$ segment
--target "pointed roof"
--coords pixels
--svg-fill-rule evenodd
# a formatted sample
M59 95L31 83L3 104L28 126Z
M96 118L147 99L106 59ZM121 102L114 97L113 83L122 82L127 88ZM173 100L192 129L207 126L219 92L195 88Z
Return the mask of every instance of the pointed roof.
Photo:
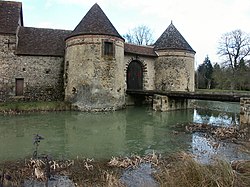
M108 18L100 7L97 3L95 3L83 18L77 26L73 31L70 36L70 37L80 35L85 35L89 34L98 35L106 35L115 36L120 38L123 39L112 24Z
M185 50L190 51L195 53L195 52L192 48L180 33L175 27L171 20L171 24L168 27L158 39L155 43L155 50L175 49Z
M22 3L20 2L4 1L0 1L0 33L7 34L16 34L16 33L18 26L22 26L23 25L22 8Z

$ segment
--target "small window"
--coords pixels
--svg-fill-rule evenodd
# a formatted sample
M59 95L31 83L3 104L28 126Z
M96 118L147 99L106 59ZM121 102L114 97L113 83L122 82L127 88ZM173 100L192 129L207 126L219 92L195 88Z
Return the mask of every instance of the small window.
M104 42L104 56L113 56L114 55L114 51L113 44L112 42Z

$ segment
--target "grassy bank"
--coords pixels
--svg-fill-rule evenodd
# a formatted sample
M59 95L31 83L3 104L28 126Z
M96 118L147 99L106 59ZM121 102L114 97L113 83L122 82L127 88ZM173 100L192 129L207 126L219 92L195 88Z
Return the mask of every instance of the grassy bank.
M231 163L221 160L214 160L214 162L209 165L205 165L198 162L194 159L192 155L185 153L179 153L174 155L166 157L161 157L154 155L142 157L136 156L129 158L112 158L111 160L101 161L95 161L91 159L81 159L58 161L50 161L50 175L66 175L76 186L110 186L108 187L127 186L121 180L122 173L127 169L135 168L144 162L150 163L156 172L153 174L156 181L161 187L242 187L250 186L250 161L236 161ZM39 160L30 159L30 160L11 162L0 164L0 176L2 176L2 183L11 186L22 186L24 180L36 180L46 182L48 176L45 171L46 167L46 163ZM34 168L38 168L41 174L38 178Z
M196 92L207 93L207 92L210 93L227 93L225 94L230 93L230 94L233 93L243 94L246 95L244 94L248 95L249 94L250 96L250 91L235 90L228 90L214 89L195 89Z
M60 101L46 102L42 102L36 101L38 102L6 102L0 103L0 113L7 114L25 113L29 112L46 111L57 111L70 110L71 108L70 104L65 102Z

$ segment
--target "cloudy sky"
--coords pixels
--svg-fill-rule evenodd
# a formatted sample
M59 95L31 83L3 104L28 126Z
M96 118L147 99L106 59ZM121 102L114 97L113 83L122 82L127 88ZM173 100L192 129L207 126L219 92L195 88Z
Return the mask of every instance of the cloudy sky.
M23 4L24 25L30 27L37 27L73 30L94 3L98 3L121 35L125 34L128 30L140 25L148 25L153 31L155 41L164 31L168 27L172 20L174 25L180 32L196 52L196 65L201 64L207 55L213 63L222 61L216 53L218 45L218 41L222 34L236 29L240 29L245 32L250 33L250 0L163 0L20 0Z

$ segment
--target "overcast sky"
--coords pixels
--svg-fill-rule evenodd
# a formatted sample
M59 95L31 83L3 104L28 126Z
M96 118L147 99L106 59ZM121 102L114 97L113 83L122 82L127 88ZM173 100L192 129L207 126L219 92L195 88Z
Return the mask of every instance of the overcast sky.
M196 65L201 64L207 55L213 63L221 61L217 53L218 41L222 34L236 29L240 29L246 33L250 33L250 0L20 0L23 4L24 25L30 27L37 27L73 30L94 3L98 3L118 31L122 36L130 29L142 24L152 28L155 41L162 34L172 21L175 26L180 32L191 46L196 52Z

